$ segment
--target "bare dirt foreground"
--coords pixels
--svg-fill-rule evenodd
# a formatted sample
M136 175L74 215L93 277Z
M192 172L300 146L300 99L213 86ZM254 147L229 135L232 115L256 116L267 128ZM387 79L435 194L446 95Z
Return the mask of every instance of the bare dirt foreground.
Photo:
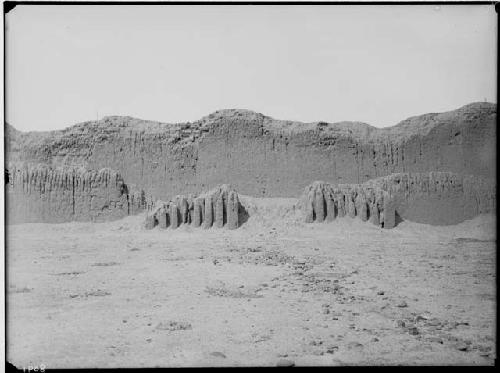
M7 227L7 334L7 359L18 367L43 364L48 368L81 367L229 366L321 365L438 364L493 364L495 359L496 249L495 216L482 216L455 226L437 227L404 221L392 230L383 230L356 219L344 218L331 223L302 224L291 199L246 199L251 218L237 230L195 228L183 226L176 230L142 229L143 215L107 223L26 224Z

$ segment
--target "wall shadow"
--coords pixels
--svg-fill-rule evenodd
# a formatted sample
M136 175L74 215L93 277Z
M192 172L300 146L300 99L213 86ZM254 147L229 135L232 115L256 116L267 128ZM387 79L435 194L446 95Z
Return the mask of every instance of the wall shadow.
M238 227L244 224L248 221L249 217L249 215L247 209L240 203L239 202L238 213Z
M400 223L404 221L405 220L401 217L397 211L395 211L395 227L399 225Z

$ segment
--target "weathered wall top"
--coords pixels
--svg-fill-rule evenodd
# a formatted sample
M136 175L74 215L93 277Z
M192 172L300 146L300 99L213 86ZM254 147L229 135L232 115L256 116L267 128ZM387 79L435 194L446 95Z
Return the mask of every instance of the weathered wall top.
M166 199L181 193L198 193L224 183L232 183L241 193L254 196L295 197L312 181L320 179L332 183L361 183L371 179L399 172L445 171L495 178L496 160L496 105L489 103L474 103L450 112L427 114L407 119L395 126L379 129L364 123L354 122L329 123L321 122L306 123L278 120L247 110L220 110L192 123L169 124L115 116L78 124L60 131L22 133L7 125L6 132L7 160L40 162L52 165L82 166L91 169L111 168L118 171L130 185L157 198Z

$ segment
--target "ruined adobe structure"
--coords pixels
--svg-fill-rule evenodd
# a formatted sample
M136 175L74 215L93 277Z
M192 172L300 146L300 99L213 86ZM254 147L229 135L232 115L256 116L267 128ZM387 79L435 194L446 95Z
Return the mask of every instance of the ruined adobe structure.
M68 173L72 181L80 179L77 169L96 173L105 168L116 174L125 186L121 192L103 192L108 198L100 207L89 202L72 213L55 213L57 207L32 207L37 204L48 206L44 190L51 190L52 195L57 194L52 185L60 192L63 200L67 200L68 191L55 182L53 178L43 179L45 187L37 190L28 186L40 178L12 176L13 182L7 190L8 222L39 221L61 221L63 215L77 221L77 216L85 216L89 221L135 213L152 205L157 200L169 201L176 195L198 195L219 185L229 183L241 194L259 197L299 197L306 186L318 179L333 185L342 184L362 184L370 180L398 173L450 172L462 176L471 175L486 180L495 180L496 158L496 104L474 103L450 112L412 117L392 127L379 129L360 122L327 123L323 122L305 123L277 120L246 110L226 110L218 111L193 123L167 124L124 117L107 117L102 120L82 123L60 131L22 133L6 125L6 158L9 175L18 174L14 170L48 167L47 174ZM21 196L27 190L34 194L24 202ZM448 219L438 218L436 223L448 224ZM115 188L114 184L103 183L104 189ZM93 181L95 188L99 189L100 182ZM92 201L98 201L94 190ZM11 209L17 212L13 215L9 214ZM19 207L24 203L31 207ZM81 185L74 181L70 185Z
M54 169L44 165L22 165L18 167L14 164L10 164L9 171L9 181L6 187L6 202L9 222L53 222L57 223L71 221L102 221L122 218L137 210L139 201L134 205L134 200L132 195L130 204L126 186L118 173L109 169L102 169L98 171L73 168L64 168Z
M455 224L483 213L491 213L495 211L496 205L496 183L492 180L476 176L462 175L445 172L430 172L428 173L399 173L371 180L362 184L342 184L334 185L317 181L306 187L301 198L301 204L305 214L305 222L328 222L347 216L351 218L357 218L385 228L393 228L399 221L404 220L437 225Z
M175 229L184 224L190 224L194 227L201 227L208 229L212 227L234 229L238 228L242 212L240 208L239 198L237 193L232 186L225 184L215 188L208 192L197 196L189 195L188 196L180 195L176 196L168 202L161 201L157 201L155 206L152 212L146 216L145 229L152 229L157 226L161 229L171 228Z

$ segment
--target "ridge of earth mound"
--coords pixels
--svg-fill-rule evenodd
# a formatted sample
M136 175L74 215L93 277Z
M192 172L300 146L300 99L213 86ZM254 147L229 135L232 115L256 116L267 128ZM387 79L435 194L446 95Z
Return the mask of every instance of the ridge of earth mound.
M276 134L295 134L311 131L320 131L322 136L333 135L371 142L384 141L396 142L405 140L416 135L425 136L435 127L460 118L462 124L496 115L496 104L485 102L477 102L463 106L458 109L441 113L429 113L408 118L393 126L380 128L358 121L345 121L330 123L322 121L312 122L305 122L276 119L251 110L243 109L226 109L218 110L194 122L174 123L166 123L140 119L128 116L105 116L101 120L81 122L61 130L45 131L32 131L26 132L20 131L10 124L6 124L6 135L14 145L17 142L33 147L45 145L70 145L72 140L79 137L83 143L108 140L108 136L132 132L147 133L171 140L175 144L187 140L191 141L198 140L203 134L215 129L219 126L221 121L229 120L254 121L262 124L263 132L270 132ZM20 149L12 148L12 152Z
M392 127L378 128L359 122L328 123L324 122L305 123L272 119L262 114L240 109L219 110L194 122L170 124L111 115L98 121L83 122L63 130L42 132L20 132L7 124L6 129L7 160L46 164L53 166L61 165L91 169L111 168L118 171L129 184L159 198L166 199L175 194L198 193L224 183L231 183L243 194L256 196L295 197L315 179L331 183L362 183L371 179L399 172L446 171L494 178L496 145L496 103L473 103L455 110L443 113L433 113L409 118Z

